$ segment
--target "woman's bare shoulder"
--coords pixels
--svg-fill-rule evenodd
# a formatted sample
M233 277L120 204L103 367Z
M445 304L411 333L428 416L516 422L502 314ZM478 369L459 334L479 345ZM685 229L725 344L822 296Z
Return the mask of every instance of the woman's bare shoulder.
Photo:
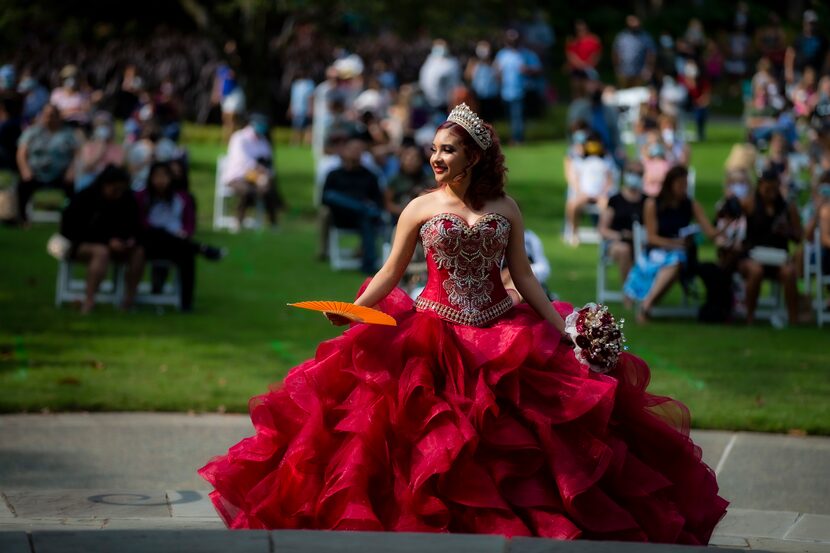
M498 212L507 217L514 217L521 216L521 211L517 202L509 195L505 194L504 196L493 201L491 205L491 210Z
M436 194L429 192L412 199L406 206L403 211L402 216L405 214L412 220L416 222L423 222L436 213L439 206Z

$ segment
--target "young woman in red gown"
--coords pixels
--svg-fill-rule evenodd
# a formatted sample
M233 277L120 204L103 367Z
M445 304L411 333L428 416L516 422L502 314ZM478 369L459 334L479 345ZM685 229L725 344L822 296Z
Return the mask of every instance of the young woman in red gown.
M650 372L643 360L624 352L610 373L600 374L579 363L562 330L571 305L549 301L531 271L524 249L522 216L515 202L504 194L504 158L493 129L463 105L436 132L430 161L438 185L435 191L413 200L400 216L391 255L375 276L363 286L355 303L378 308L397 319L397 327L354 324L340 336L319 344L315 357L290 370L283 383L249 402L255 432L198 472L215 488L210 497L229 528L310 529L485 533L565 539L583 538L705 544L726 510L712 470L701 461L701 450L689 439L689 413L680 402L647 393ZM428 259L428 285L415 303L396 287L419 239ZM500 263L505 258L517 290L504 290L500 275ZM349 321L329 314L335 325Z

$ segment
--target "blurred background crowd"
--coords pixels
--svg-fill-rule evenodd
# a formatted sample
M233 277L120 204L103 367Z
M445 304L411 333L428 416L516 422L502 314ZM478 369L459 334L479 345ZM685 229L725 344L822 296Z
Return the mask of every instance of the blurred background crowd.
M111 264L124 266L123 307L131 307L147 265L152 266L152 289L158 292L171 269L179 281L180 307L192 310L196 257L219 261L226 251L195 239L196 204L189 188L189 157L181 132L186 121L221 124L226 151L217 162L216 197L232 203L229 216L223 200L213 205L215 226L236 232L258 224L276 229L286 201L277 182L272 126L291 127L291 142L313 149L315 181L307 187L319 211L319 257L341 267L340 235L357 233L361 242L354 267L371 274L382 261L396 218L409 200L432 187L429 152L434 131L453 107L464 101L488 121L499 121L503 143L521 147L528 139L531 120L544 127L552 105L566 105L567 156L550 162L551 171L564 171L568 186L563 240L575 248L586 241L600 241L600 264L618 266L622 300L638 305L638 318L644 322L675 282L698 304L703 320L755 319L764 280L772 281L782 314L771 316L775 325L797 324L814 308L797 282L820 269L830 270L830 10L801 3L796 15L742 1L715 23L686 18L682 29L630 13L593 29L590 17L555 20L550 11L530 8L514 20L457 32L435 26L406 35L352 13L333 34L318 17L280 17L277 29L255 47L246 29L220 36L164 26L139 39L106 25L95 26L95 38L70 42L22 33L0 63L0 163L9 185L0 199L0 216L24 228L35 218L32 197L43 188L64 192L60 232L52 249L60 259L87 265L82 310L88 313ZM713 207L695 201L695 144L705 140L711 116L736 105L746 140L733 146L723 171L723 198ZM551 271L536 235L527 233L528 252L544 282ZM700 260L696 250L705 236L716 243L716 259ZM422 268L416 255L407 286L416 293ZM252 14L250 34L271 21ZM198 2L182 10L199 22Z

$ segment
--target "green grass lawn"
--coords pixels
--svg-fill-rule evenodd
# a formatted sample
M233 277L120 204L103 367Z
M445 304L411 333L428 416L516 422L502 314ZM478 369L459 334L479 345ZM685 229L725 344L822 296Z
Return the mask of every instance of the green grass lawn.
M288 369L313 354L317 342L339 333L318 315L284 307L286 302L322 298L351 300L363 279L356 273L332 273L326 265L314 260L317 240L311 201L312 162L309 150L279 145L276 153L280 182L289 206L280 233L254 231L235 235L210 232L215 159L221 148L209 139L216 134L210 130L190 128L186 135L193 168L193 187L199 203L200 238L230 248L230 255L219 264L199 263L195 313L187 315L148 308L125 314L103 305L90 317L80 316L72 306L53 307L56 262L45 253L45 242L55 227L38 225L27 231L0 227L0 249L4 259L0 277L0 408L1 412L83 410L245 411L248 398L279 382ZM626 332L632 352L645 358L653 370L652 391L673 396L689 404L696 427L830 434L830 357L826 332L809 325L778 331L763 323L752 327L699 325L692 321L660 320L646 326L627 323ZM566 248L558 237L562 226L564 183L561 166L564 142L542 142L507 151L510 171L508 190L523 207L527 224L541 235L554 270L549 286L564 299L580 304L594 298L596 247ZM741 136L739 126L713 126L709 143L694 146L693 162L698 174L698 198L709 208L719 196L723 164L731 144ZM632 317L620 305L611 306L618 315Z

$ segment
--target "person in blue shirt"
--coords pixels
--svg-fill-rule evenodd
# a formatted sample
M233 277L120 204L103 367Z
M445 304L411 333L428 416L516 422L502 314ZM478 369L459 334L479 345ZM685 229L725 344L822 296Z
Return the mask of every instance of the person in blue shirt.
M519 34L516 30L511 29L506 32L505 45L496 55L494 64L501 84L500 94L507 113L511 129L511 142L515 144L523 142L524 138L524 112L523 105L525 90L524 80L525 64L524 59L518 48Z
M470 58L465 71L465 77L469 81L478 103L480 117L486 121L492 121L500 114L500 86L492 54L491 44L487 41L479 41L476 46L475 56Z
M18 86L18 91L23 97L23 125L27 126L33 123L45 106L49 103L50 93L48 89L44 86L33 76L26 71L22 77Z
M288 112L288 116L291 121L293 131L292 142L295 144L309 144L311 139L310 130L312 114L312 100L315 88L315 82L308 77L307 71L300 71L292 82L290 92L290 100Z

